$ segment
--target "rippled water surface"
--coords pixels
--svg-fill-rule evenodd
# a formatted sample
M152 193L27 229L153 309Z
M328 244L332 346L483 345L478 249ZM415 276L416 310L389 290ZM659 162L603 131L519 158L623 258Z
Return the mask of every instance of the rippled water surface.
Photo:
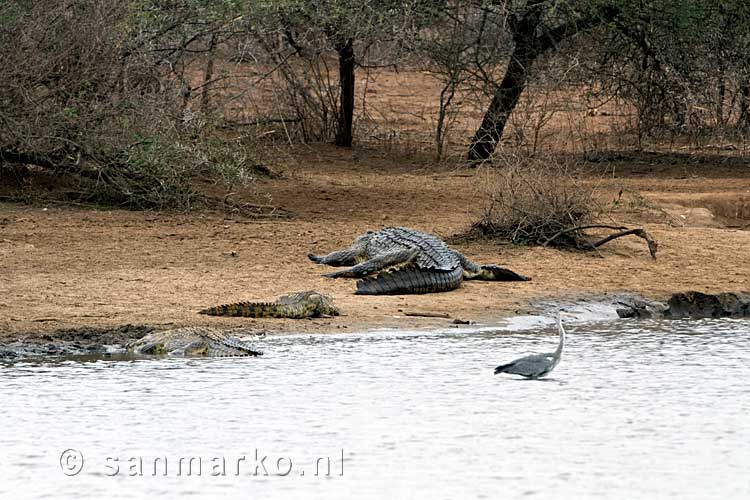
M493 367L525 353L553 351L557 338L551 326L542 327L541 333L507 328L479 331L381 332L353 335L302 335L262 339L265 357L254 359L177 359L25 361L0 366L0 491L12 498L92 498L174 497L190 493L207 498L609 498L750 498L750 321L715 320L687 322L614 322L598 324L571 324L564 358L548 380L532 381L492 374Z

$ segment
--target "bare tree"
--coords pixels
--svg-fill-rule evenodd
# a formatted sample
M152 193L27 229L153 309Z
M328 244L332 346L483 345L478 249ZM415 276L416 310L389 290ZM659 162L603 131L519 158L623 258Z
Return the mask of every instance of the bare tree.
M333 138L336 145L349 148L353 142L354 112L357 68L365 66L362 56L372 44L391 45L390 55L395 57L403 39L414 35L419 28L419 20L433 8L431 2L413 0L408 2L384 1L325 0L320 2L281 2L271 5L266 2L251 2L249 29L257 31L259 25L267 37L269 33L280 33L285 45L262 44L273 60L289 86L294 89L292 99L301 100L304 107L309 108L318 119L323 138L327 135L330 121L333 125ZM329 57L334 53L339 70L335 73L329 69ZM300 119L307 121L307 113L297 104L297 111ZM332 79L331 74L336 74L338 78Z
M580 7L576 7L575 2L540 0L529 0L520 4L510 1L492 2L488 8L498 9L506 16L508 29L512 36L513 48L502 80L496 87L492 99L480 125L473 137L469 150L469 161L474 162L484 161L490 157L503 134L507 122L527 84L530 73L535 62L540 56L553 50L564 40L593 25L601 19L599 12L589 12Z

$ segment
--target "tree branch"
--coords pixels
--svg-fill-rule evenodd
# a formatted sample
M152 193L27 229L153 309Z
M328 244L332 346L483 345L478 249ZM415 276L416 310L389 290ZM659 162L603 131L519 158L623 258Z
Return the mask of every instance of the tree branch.
M658 244L648 232L641 228L637 228L635 229L629 229L612 234L591 244L592 248L597 248L614 239L629 235L631 234L644 239L647 243L651 257L655 260L658 247Z
M592 224L590 225L577 226L563 229L558 232L549 238L544 242L542 246L545 247L550 243L559 237L565 234L573 232L580 231L587 229L597 228L617 230L628 230L628 228L624 226L618 226L599 224Z

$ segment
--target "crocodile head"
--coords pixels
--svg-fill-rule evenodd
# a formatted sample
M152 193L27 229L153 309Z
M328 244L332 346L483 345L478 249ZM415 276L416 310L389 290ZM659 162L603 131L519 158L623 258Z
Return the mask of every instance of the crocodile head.
M333 304L333 300L330 296L314 292L310 292L306 299L312 302L317 302L317 314L324 316L336 316L340 315L340 310Z
M483 280L498 281L530 281L531 278L518 274L511 270L497 265L482 265L478 274Z
M163 342L149 342L142 339L139 341L137 341L126 346L128 350L138 354L151 355L164 355L168 354L168 353Z

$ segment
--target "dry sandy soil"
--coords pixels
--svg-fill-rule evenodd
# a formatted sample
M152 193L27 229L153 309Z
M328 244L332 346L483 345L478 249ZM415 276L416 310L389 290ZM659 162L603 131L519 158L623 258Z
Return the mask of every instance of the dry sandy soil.
M476 262L502 264L533 279L522 283L468 282L456 291L438 294L401 296L356 296L354 281L321 278L324 269L308 261L306 254L343 248L365 230L400 224L447 236L465 231L481 212L482 204L476 200L487 178L484 170L438 167L424 161L404 159L398 162L363 149L344 151L323 147L307 151L298 161L283 168L283 178L260 181L259 190L270 194L272 202L296 214L289 220L257 221L215 212L175 214L0 203L0 335L46 332L69 327L107 327L129 323L165 326L206 325L225 327L250 326L281 332L353 331L382 326L416 327L449 324L449 319L404 317L404 312L448 313L452 318L488 322L525 309L536 298L631 291L658 298L678 290L735 291L750 290L750 169L744 159L728 163L710 158L641 156L622 159L606 180L594 173L591 179L613 197L620 189L635 190L643 196L637 211L616 214L622 222L643 224L659 241L658 260L651 261L642 240L623 238L606 245L597 253L578 253L542 248L522 248L479 239L453 245ZM204 306L243 300L268 300L285 293L312 288L332 295L344 312L343 317L303 320L216 318L196 314Z

